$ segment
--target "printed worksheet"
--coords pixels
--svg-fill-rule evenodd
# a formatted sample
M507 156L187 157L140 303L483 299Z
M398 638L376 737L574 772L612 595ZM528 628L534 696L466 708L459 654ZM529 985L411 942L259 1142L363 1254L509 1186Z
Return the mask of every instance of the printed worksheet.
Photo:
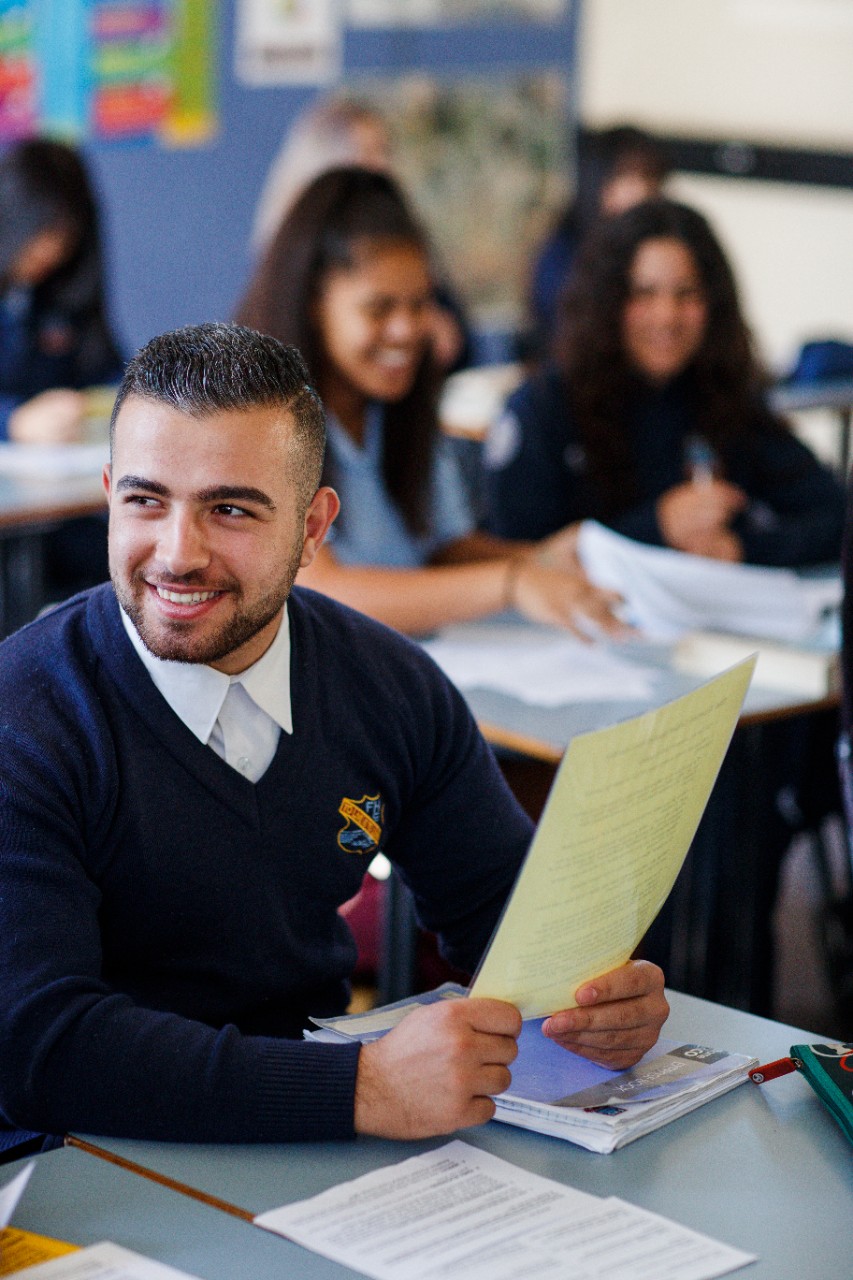
M459 1140L332 1188L312 1198L261 1214L255 1223L378 1280L556 1280L571 1275L572 1280L649 1280L711 1280L750 1262L753 1257L613 1197L602 1199L529 1172Z

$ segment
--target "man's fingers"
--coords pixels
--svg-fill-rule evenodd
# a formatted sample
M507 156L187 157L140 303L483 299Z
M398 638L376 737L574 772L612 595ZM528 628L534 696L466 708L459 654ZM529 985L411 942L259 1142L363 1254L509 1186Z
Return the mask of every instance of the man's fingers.
M663 972L656 966L644 961L634 961L582 985L575 994L579 1007L557 1012L543 1024L543 1033L577 1054L613 1068L633 1065L655 1042L670 1010L664 994Z
M664 976L662 970L656 965L644 960L633 960L582 984L575 992L575 998L579 1005L584 1006L646 995L656 992L662 993L664 988Z
M452 1011L451 1017L459 1016L465 1019L473 1030L497 1036L509 1036L515 1039L520 1033L522 1025L521 1015L515 1007L507 1002L490 998L477 997L478 998L451 1001L442 1007Z

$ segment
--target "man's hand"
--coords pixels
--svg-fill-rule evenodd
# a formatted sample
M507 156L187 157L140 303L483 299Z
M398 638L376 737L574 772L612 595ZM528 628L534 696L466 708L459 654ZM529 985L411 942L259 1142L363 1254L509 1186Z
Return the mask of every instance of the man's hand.
M356 1083L354 1120L356 1132L399 1139L412 1139L440 1135L490 1120L496 1111L492 1096L504 1091L510 1084L509 1064L515 1059L522 1018L512 1005L492 999L459 999L417 1008L383 1038L361 1047Z
M646 961L632 961L580 987L575 994L579 1007L554 1014L543 1023L543 1033L573 1052L606 1067L619 1070L632 1066L656 1043L662 1026L669 1014L669 1007L664 994L664 975L659 967Z

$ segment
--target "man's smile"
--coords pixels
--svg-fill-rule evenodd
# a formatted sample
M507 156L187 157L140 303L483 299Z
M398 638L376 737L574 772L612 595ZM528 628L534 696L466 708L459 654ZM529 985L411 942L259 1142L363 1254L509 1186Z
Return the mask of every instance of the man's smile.
M153 584L148 584L154 586L159 598L177 604L195 604L202 603L224 593L220 591L210 590L197 590L183 592Z

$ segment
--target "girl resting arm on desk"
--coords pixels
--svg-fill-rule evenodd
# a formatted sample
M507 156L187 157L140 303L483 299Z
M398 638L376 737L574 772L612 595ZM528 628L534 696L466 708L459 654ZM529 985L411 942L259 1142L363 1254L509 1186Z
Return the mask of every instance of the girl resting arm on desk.
M587 240L563 305L563 327L552 366L517 390L485 447L490 530L505 537L540 538L569 522L592 517L635 539L720 559L792 567L839 559L844 502L842 485L765 405L766 380L754 355L729 265L707 222L693 209L659 198L602 221Z
M119 380L123 363L106 316L97 204L82 160L75 150L58 142L35 139L15 144L0 162L0 436L23 442L56 443L81 439L88 402L82 388Z
M576 563L573 530L558 530L544 542L509 542L475 531L449 445L439 435L437 413L438 380L430 338L433 292L429 253L424 236L392 178L354 166L330 171L313 181L287 214L254 276L239 313L240 322L299 347L327 409L328 451L325 481L340 491L342 512L332 538L298 580L404 631L418 633L514 607L533 619L577 629L590 620L606 630L620 630L610 611L614 596L591 586Z

